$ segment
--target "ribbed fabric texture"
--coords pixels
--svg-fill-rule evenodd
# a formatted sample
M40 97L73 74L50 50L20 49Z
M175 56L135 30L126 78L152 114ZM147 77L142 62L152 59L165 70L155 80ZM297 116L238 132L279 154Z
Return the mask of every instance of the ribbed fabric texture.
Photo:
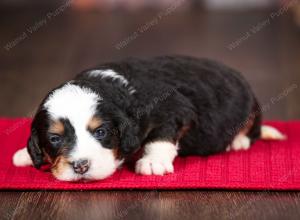
M285 122L266 122L266 124L272 125L280 130L288 136L288 140L284 141L258 141L248 151L232 152L228 152L207 157L200 157L196 156L180 158L176 158L174 163L175 169L175 173L162 176L142 176L134 174L134 165L125 165L112 176L104 180L92 182L80 182L74 183L57 181L49 172L44 172L31 167L18 168L13 166L12 161L12 157L15 151L25 146L30 130L30 126L31 120L27 118L15 119L10 119L0 118L0 189L33 190L96 190L119 189L230 189L253 190L300 190L300 122L295 121Z

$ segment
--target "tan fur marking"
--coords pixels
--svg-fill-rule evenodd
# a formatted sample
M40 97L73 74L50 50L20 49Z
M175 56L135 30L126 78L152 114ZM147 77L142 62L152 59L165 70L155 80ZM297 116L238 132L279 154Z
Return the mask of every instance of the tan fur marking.
M118 148L113 148L112 151L115 159L116 157L116 159L120 158L120 153Z
M102 125L102 119L98 117L94 116L95 117L92 117L88 124L88 129L90 130L94 130Z
M180 140L189 130L191 128L190 125L184 125L179 131L177 134L177 140Z
M255 116L251 114L244 125L238 133L240 136L240 134L245 135L247 135L253 126L254 122Z
M69 163L68 161L65 157L61 156L60 156L58 157L57 157L52 165L52 169L51 167L52 173L56 176L57 176L61 175L64 171L64 170L68 165L69 167Z
M50 126L49 131L50 132L52 133L61 135L64 134L64 126L62 122L60 121L53 121Z

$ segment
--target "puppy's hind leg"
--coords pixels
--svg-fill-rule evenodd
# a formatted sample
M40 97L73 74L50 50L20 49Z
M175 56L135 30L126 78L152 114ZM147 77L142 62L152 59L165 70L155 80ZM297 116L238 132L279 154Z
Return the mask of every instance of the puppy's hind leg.
M249 137L241 133L237 135L232 142L230 146L228 146L227 151L232 150L238 151L239 150L247 150L249 149L251 145L251 141Z

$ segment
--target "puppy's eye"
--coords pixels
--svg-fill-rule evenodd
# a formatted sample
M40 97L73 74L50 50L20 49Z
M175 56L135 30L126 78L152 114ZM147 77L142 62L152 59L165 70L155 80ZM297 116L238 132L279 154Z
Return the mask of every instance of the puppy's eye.
M60 144L62 141L62 137L60 135L54 134L50 134L49 136L49 140L51 144L56 145Z
M93 135L97 140L101 140L106 137L107 133L107 130L104 128L97 128L94 133Z

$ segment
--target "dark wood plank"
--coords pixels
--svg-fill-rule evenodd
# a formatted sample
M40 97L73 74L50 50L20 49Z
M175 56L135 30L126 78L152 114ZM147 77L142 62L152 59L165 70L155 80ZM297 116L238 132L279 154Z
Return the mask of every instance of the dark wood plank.
M222 191L110 191L94 192L0 192L0 195L4 202L0 210L2 219L299 219L300 211L300 193L296 192L244 192Z

